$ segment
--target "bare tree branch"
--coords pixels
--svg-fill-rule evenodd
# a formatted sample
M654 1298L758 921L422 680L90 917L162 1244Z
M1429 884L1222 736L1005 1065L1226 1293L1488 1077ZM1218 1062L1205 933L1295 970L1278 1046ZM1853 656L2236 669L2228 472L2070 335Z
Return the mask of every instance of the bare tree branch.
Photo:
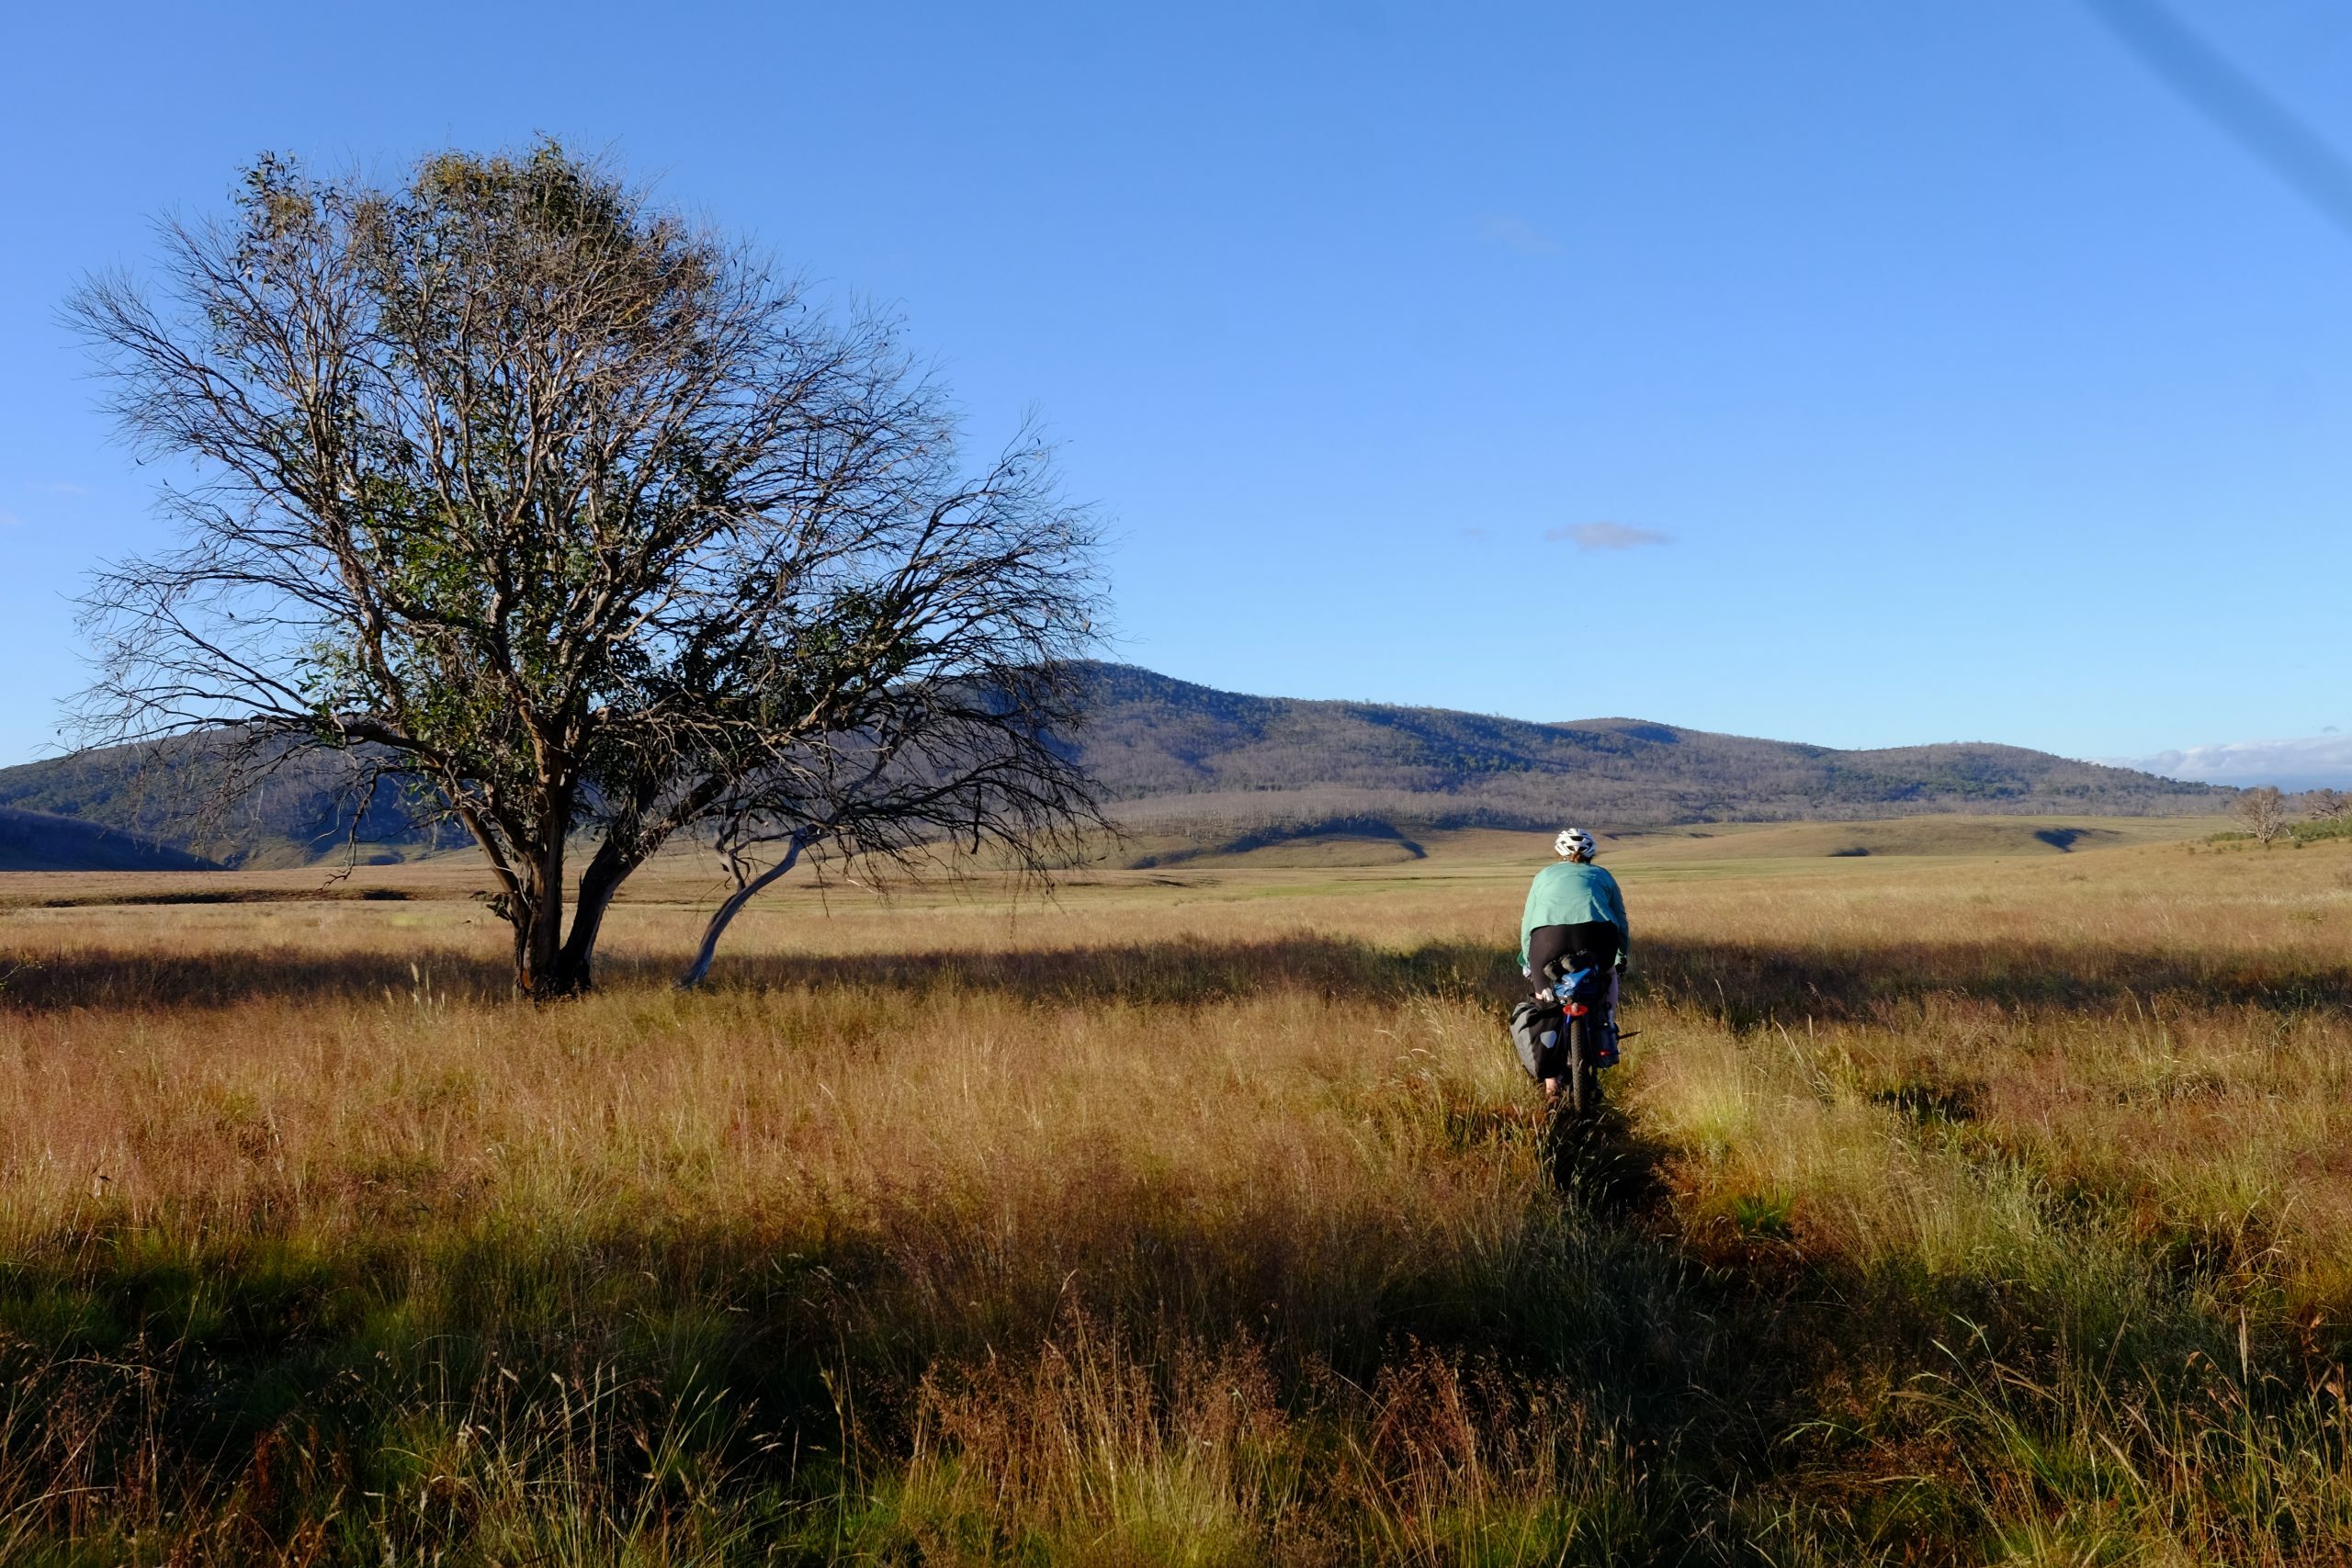
M199 481L163 496L183 530L175 549L100 572L84 602L99 670L80 711L86 739L134 740L226 728L240 763L259 768L306 748L349 751L368 778L401 778L476 840L499 880L521 987L542 998L585 988L604 909L628 874L679 833L898 855L943 832L1012 847L1022 864L1094 814L1092 787L1055 740L1081 717L1073 661L1090 649L1099 596L1090 519L1057 498L1047 447L1028 431L980 474L965 472L944 394L915 368L887 320L828 318L759 256L653 206L613 174L547 142L520 156L430 156L397 189L312 178L287 161L260 159L229 217L160 225L162 305L121 275L88 279L68 309L109 378L112 412L140 451L196 458Z

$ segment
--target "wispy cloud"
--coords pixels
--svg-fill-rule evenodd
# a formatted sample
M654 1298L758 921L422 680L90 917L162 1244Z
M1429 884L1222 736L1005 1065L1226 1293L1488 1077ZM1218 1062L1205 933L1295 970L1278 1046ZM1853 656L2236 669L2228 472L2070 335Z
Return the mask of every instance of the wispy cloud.
M14 527L22 525L24 520L17 514L0 508L0 527Z
M90 494L89 487L76 482L62 480L35 484L31 488L42 493L62 496L79 496Z
M2101 759L2112 764L2196 782L2245 786L2268 784L2290 789L2352 786L2352 738L2337 732L2306 738L2198 745L2142 757Z
M1480 236L1485 242L1530 255L1547 255L1558 253L1562 248L1557 242L1525 220L1512 216L1489 216L1480 225Z
M1586 551L1620 550L1649 546L1662 546L1672 542L1671 536L1656 530L1606 522L1600 522L1551 528L1544 535L1546 541L1572 543Z

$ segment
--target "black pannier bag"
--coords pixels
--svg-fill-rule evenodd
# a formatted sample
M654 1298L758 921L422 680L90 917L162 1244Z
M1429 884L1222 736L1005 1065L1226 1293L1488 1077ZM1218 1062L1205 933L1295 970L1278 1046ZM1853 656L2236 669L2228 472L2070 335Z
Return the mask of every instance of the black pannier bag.
M1510 1014L1510 1035L1521 1062L1531 1077L1542 1079L1547 1056L1555 1061L1566 1021L1564 1008L1556 1002L1530 998L1516 1004Z

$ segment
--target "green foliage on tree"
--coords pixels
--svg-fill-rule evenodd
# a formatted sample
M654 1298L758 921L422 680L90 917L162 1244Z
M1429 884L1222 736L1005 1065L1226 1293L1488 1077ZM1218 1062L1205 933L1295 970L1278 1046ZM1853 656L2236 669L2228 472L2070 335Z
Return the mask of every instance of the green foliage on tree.
M679 833L779 823L888 848L949 823L1023 844L1088 809L1086 780L1044 737L1074 723L1097 593L1087 517L1057 499L1046 448L1026 433L992 464L967 472L943 391L914 368L888 321L829 317L756 254L656 205L612 171L548 141L517 155L435 154L395 186L317 178L287 160L262 158L225 217L163 226L160 299L125 276L89 280L69 307L110 378L115 412L143 451L196 459L199 480L164 491L183 530L175 551L108 569L86 604L102 671L84 708L93 739L144 739L229 726L250 772L325 747L409 782L478 843L498 879L520 987L542 998L585 988L603 912L627 876Z

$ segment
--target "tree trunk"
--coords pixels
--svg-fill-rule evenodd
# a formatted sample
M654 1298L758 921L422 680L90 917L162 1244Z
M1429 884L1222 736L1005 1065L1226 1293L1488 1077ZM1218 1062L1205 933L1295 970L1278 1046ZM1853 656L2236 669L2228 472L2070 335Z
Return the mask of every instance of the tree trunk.
M563 935L566 897L566 876L565 839L570 815L568 801L547 814L547 843L541 859L539 919L534 931L534 971L541 976L552 976L559 967Z
M791 871L807 842L807 835L796 833L787 840L786 851L776 864L737 889L716 910L709 920L695 959L675 985L678 989L694 989L706 977L720 937L737 913L762 890Z
M563 987L560 995L577 995L594 988L593 960L603 918L623 881L635 868L635 863L613 849L608 840L598 851L584 872L574 908L571 931L557 958L557 975Z
M514 918L516 935L516 990L537 1002L570 997L583 987L565 960L566 952L562 938L565 898L561 884L545 885L534 874L525 899L518 903Z
M547 1001L571 997L586 988L584 971L567 963L568 952L560 940L563 903L560 893L555 898L532 906L517 928L518 969L517 990L534 1001Z
M526 897L516 919L518 956L517 989L536 1002L573 996L584 987L564 964L565 835L571 818L571 795L561 788L549 788L539 802L544 841L523 869Z

